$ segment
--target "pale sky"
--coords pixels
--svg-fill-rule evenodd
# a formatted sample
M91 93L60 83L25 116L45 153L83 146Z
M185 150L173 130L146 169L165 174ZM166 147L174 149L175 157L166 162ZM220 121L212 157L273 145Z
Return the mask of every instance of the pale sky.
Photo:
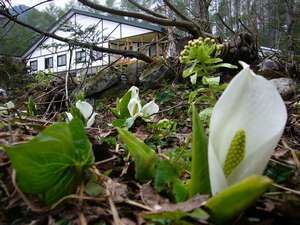
M13 6L14 5L19 5L21 4L29 6L33 6L41 2L46 1L44 0L10 0ZM36 8L39 10L42 10L46 8L48 5L53 3L57 6L60 7L64 7L64 5L68 2L72 0L53 0L51 1L43 4ZM105 0L101 0L99 1L101 4L105 3Z
M45 1L43 0L11 0L12 5L19 5L21 4L29 6L33 6L39 3ZM51 2L47 3L45 3L39 6L38 9L41 10L47 7L47 5L51 4L52 1L56 6L58 6L63 7L66 3L70 1L71 0L52 0Z

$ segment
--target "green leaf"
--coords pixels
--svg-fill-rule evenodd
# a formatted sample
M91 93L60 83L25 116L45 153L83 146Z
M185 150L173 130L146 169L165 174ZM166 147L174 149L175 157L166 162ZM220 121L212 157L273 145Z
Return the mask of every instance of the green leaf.
M272 180L267 177L261 176L251 176L217 194L208 200L206 204L213 223L218 225L225 224L231 221L241 214L244 210L251 206L272 184Z
M176 202L181 202L185 201L189 198L189 194L187 189L185 185L182 183L180 179L176 179L173 183L173 191L172 189L173 194L175 197Z
M204 76L202 79L202 83L206 85L213 86L218 86L220 82L220 77L208 77Z
M213 64L218 63L224 61L220 58L210 58L206 60L205 63L208 64Z
M87 184L86 184L85 188L85 192L89 195L94 197L98 195L103 191L103 187L100 186L96 181L96 177L94 176L93 175Z
M191 181L189 185L190 196L194 196L196 194L210 194L210 185L208 165L208 152L207 139L200 119L196 109L194 105L192 107L192 115L193 113L192 119L193 123L192 134L192 166Z
M154 181L154 187L159 191L161 191L166 188L170 186L174 181L178 179L181 174L181 169L176 164L171 162L168 160L160 160L157 165Z
M197 219L206 220L209 218L209 214L207 212L200 208L198 208L194 210L190 213L188 215L193 218Z
M126 123L127 125L126 121L128 120L124 119L117 119L113 121L112 122L112 126L116 128L119 127L126 127Z
M86 124L86 120L85 118L77 107L73 106L70 108L70 113L72 114L73 118L76 118L80 120L85 124Z
M179 220L188 215L187 214L187 213L179 209L175 210L177 211L166 211L157 213L145 214L142 216L146 219L157 219L170 220L174 221Z
M16 171L17 181L21 188L24 192L39 195L46 204L52 204L64 196L73 192L83 177L84 171L95 161L89 140L84 131L83 123L79 119L74 119L69 123L60 123L50 126L29 142L5 148L6 151Z
M122 140L127 146L130 153L135 163L135 178L139 181L143 183L148 181L152 179L154 177L155 173L155 168L157 163L159 159L155 152L152 149L130 132L126 130L121 128L117 128L118 131Z
M237 66L227 63L221 63L219 64L213 65L210 67L215 68L219 68L223 67L224 68L235 69L239 68Z
M128 91L126 93L121 99L117 101L117 105L116 108L118 112L118 118L120 119L124 119L130 117L130 114L128 110L128 104L131 98L131 93L132 92Z

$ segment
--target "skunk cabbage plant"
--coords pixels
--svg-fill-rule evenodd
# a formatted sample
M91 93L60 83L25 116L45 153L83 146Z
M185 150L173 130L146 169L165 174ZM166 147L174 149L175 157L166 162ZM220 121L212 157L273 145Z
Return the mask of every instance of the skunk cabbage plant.
M116 108L112 109L113 114L118 118L117 122L114 123L118 126L120 125L129 128L133 125L136 118L141 117L143 120L148 121L151 119L151 116L159 111L159 107L153 100L142 106L141 101L139 97L139 90L136 86L132 86L125 94L121 99L117 100Z
M210 131L208 149L209 172L212 194L215 194L251 175L258 175L262 174L274 149L276 146L283 132L287 118L287 114L285 105L281 97L275 87L267 80L261 76L257 75L251 70L247 64L241 62L243 69L232 80L217 102L213 110L210 122Z
M82 119L86 124L87 129L88 128L90 127L94 124L95 120L95 116L98 114L94 112L93 108L88 102L79 100L75 103L76 108L71 109L71 112L66 112L68 122L69 121L71 121L74 117L78 117Z

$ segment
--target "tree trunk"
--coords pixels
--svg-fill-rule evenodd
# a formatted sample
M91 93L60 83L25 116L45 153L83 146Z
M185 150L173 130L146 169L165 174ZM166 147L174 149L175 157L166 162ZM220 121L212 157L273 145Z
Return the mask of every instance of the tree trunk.
M200 26L202 30L206 32L211 33L211 27L209 21L209 13L208 9L209 7L209 3L205 0L195 0L195 22L197 22Z

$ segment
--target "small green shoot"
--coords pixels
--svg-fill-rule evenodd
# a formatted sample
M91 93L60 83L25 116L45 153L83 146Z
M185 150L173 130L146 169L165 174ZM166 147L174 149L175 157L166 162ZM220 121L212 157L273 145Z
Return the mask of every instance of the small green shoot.
M31 96L30 96L27 101L26 104L27 113L29 116L33 116L37 115L37 110L36 105L33 100Z
M192 119L193 123L192 138L192 165L191 180L188 186L190 192L190 196L194 196L196 194L210 194L210 182L209 178L208 159L208 149L207 138L203 127L197 111L194 105L192 107Z

